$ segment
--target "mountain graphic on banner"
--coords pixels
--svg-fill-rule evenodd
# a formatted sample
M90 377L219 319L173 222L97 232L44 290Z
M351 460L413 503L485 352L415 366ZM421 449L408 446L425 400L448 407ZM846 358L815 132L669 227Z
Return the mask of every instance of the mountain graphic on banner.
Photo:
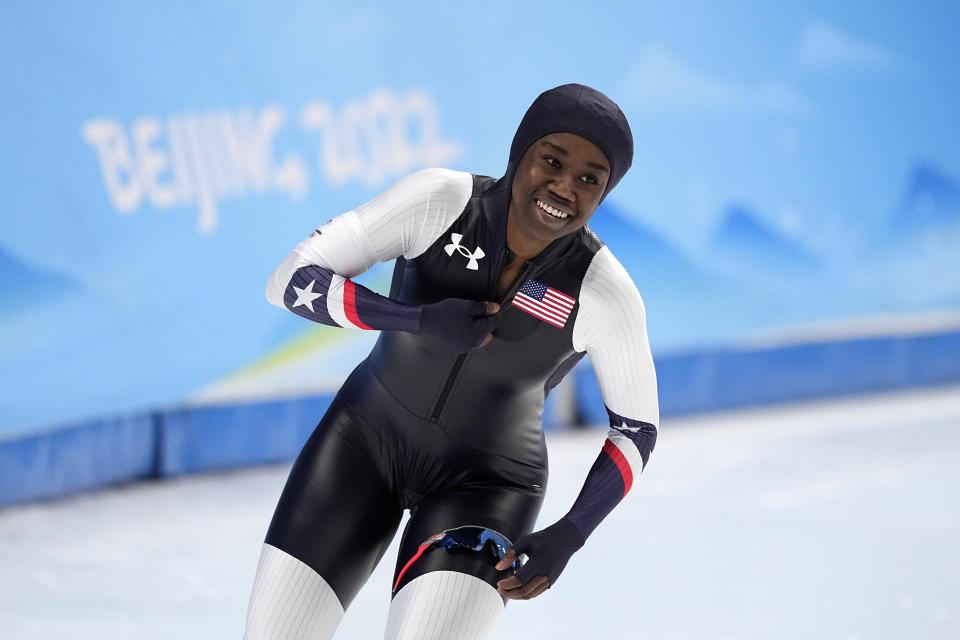
M0 246L0 317L22 310L36 304L61 297L66 294L79 291L81 287L75 280L68 276L53 270L32 266L17 258Z
M626 268L642 292L668 283L674 288L679 286L696 288L714 285L713 279L671 243L607 200L602 203L591 218L588 225Z
M960 234L960 185L932 164L928 162L920 162L913 167L900 203L893 214L892 231L911 235L922 234L927 231L948 228Z
M598 208L588 224L624 266L641 293L647 309L647 326L653 348L672 348L692 336L702 342L718 342L733 335L737 327L757 321L756 308L782 310L776 299L751 280L737 281L696 261L673 244L645 225L638 216L629 214L606 200ZM724 309L724 314L711 314L710 323L704 323L704 312L710 309Z
M907 308L955 308L960 302L960 183L930 162L917 162L909 173L901 196L887 224L876 231L864 248L860 263L871 263L870 279L877 292Z
M727 208L710 240L710 250L722 264L733 267L737 270L758 270L786 275L811 275L821 267L821 260L799 241L792 238L764 221L760 216L744 205L737 204Z

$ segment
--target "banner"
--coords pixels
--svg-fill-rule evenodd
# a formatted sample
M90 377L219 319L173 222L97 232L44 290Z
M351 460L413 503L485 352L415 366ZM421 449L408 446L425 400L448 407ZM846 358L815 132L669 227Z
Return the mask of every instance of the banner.
M362 356L376 337L316 326L265 302L263 288L274 267L315 227L373 197L406 174L432 165L497 176L505 169L510 140L527 106L543 90L574 80L597 87L620 104L633 128L637 148L632 169L589 222L627 268L644 298L654 356L851 323L897 325L919 315L960 309L960 157L956 137L957 83L937 81L945 73L953 8L879 9L875 25L827 21L790 6L755 9L750 35L700 28L723 21L722 9L702 6L695 15L621 3L516 6L506 2L460 9L443 2L396 5L237 2L227 8L183 2L152 4L9 3L0 10L0 90L2 229L0 248L0 433L174 405L330 390ZM903 21L927 30L927 49L894 37ZM386 292L392 266L385 263L359 281Z

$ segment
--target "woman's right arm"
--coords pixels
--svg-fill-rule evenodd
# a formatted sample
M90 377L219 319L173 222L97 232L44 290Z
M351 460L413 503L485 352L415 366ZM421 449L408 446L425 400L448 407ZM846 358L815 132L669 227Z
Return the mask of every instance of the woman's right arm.
M470 174L442 169L427 169L407 177L370 202L335 218L315 231L295 248L271 275L266 288L266 300L310 320L331 326L371 330L396 330L435 335L465 349L479 346L492 330L494 321L489 306L483 302L450 298L431 305L408 305L378 294L350 280L377 262L391 260L402 254L410 260L425 251L462 211L472 192L472 178Z

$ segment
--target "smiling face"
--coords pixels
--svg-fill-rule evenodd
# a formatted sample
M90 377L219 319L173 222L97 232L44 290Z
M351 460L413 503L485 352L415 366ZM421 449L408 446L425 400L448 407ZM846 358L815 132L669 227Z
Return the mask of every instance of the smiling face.
M610 172L610 166L605 155L596 144L581 136L570 133L551 133L534 142L523 154L514 176L508 215L508 244L515 253L529 258L537 254L554 240L579 229L586 224L596 209L603 195Z

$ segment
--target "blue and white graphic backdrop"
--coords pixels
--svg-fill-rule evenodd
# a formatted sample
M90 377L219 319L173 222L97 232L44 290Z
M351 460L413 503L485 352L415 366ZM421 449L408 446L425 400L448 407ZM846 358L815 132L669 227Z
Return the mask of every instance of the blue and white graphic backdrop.
M344 373L366 345L323 332L319 341L302 320L268 305L262 294L267 276L292 247L316 227L420 167L443 166L499 176L515 126L537 92L567 81L590 83L620 102L634 129L637 151L633 168L595 217L595 228L629 269L646 300L654 352L725 343L793 325L845 321L852 325L960 309L960 70L955 53L956 5L879 7L864 3L786 3L714 6L702 3L480 3L194 3L5 3L0 10L0 160L0 431L180 402L251 364L282 361L297 344L320 345L324 367ZM382 287L388 272L380 269L364 282Z

